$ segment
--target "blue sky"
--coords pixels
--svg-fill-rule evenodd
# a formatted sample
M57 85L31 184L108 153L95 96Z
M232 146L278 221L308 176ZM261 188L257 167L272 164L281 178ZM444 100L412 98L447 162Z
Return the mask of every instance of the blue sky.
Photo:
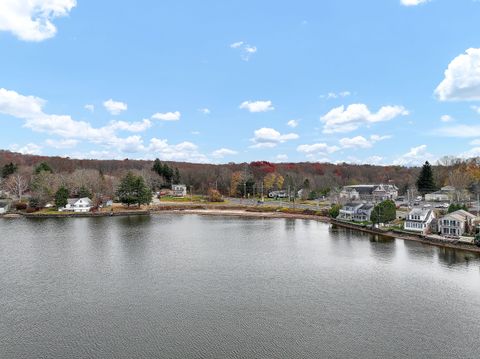
M472 0L414 0L232 1L153 1L141 0L134 2L71 0L2 0L0 6L0 148L29 153L87 158L138 158L222 163L259 160L278 161L319 161L413 165L447 155L466 157L480 155L480 2Z

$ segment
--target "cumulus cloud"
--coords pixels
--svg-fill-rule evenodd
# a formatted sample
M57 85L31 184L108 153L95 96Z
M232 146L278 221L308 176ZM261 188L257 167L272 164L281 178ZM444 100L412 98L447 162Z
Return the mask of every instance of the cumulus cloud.
M109 99L103 103L105 109L113 115L117 115L124 111L126 111L128 107L126 103L118 101L114 101L113 99Z
M271 148L275 147L279 144L290 140L294 140L299 138L298 134L292 133L286 134L282 134L274 129L272 128L261 128L254 131L254 137L250 140L255 144L250 147L255 148Z
M246 61L250 61L251 56L257 52L257 47L244 42L245 41L240 41L230 44L230 48L235 49L240 51L240 55L242 60Z
M436 97L441 101L476 101L480 100L480 48L469 48L465 53L458 56L452 60L444 74L444 79L435 90Z
M288 155L284 154L278 154L275 159L277 159L275 160L281 162L283 161L287 161L288 159Z
M234 155L238 154L238 152L230 149L225 148L221 148L212 152L212 157L217 158L223 158L227 156Z
M39 155L41 152L41 147L36 144L32 143L28 143L28 144L24 146L20 146L16 144L12 145L10 148L11 151L16 152L23 154L34 155Z
M292 128L296 128L299 124L299 120L298 120L292 119L294 120L291 120L287 122L287 126L288 126Z
M45 141L48 146L58 149L69 149L75 147L79 142L78 140L72 139L48 139Z
M211 113L210 109L206 108L202 108L197 111L201 112L202 114L209 115Z
M443 122L450 122L454 121L454 118L452 116L448 115L442 115L440 119Z
M331 146L325 143L317 143L315 144L307 144L301 145L297 147L297 151L306 154L331 154L341 149L337 146Z
M453 126L448 126L437 129L433 133L440 136L448 137L465 138L480 137L480 125L465 125L460 124Z
M405 116L410 113L402 106L383 106L376 113L372 113L365 104L351 104L346 109L343 105L335 108L323 116L320 119L324 124L323 132L329 134L334 133L354 131L363 125L368 125L379 122L388 121L400 116Z
M56 18L66 16L76 5L76 0L0 0L0 31L6 31L11 33L19 39L26 41L42 41L55 36L57 29L52 21Z
M371 148L376 142L391 138L391 136L387 136L371 135L369 139L366 138L362 136L358 136L351 138L342 138L339 142L342 148Z
M176 112L157 113L156 112L153 116L152 114L152 119L154 119L164 121L176 121L180 120L181 116L181 113L178 111L174 111Z
M268 101L245 101L238 107L241 109L245 109L252 113L265 112L274 110L274 108L272 104L272 101L266 100Z
M427 145L421 145L416 147L411 148L409 152L408 152L396 159L393 163L394 165L409 166L415 166L423 164L426 160L432 161L433 155L427 152Z
M401 4L405 6L416 6L425 3L429 2L431 0L400 0Z
M319 96L322 98L331 99L333 99L344 98L350 96L352 92L348 91L343 91L341 92L336 93L334 92L329 92L328 94Z
M24 120L24 126L37 132L41 132L61 136L60 140L50 139L46 141L47 145L59 148L66 148L77 144L81 140L85 140L105 148L84 153L74 153L71 157L82 158L124 158L124 154L139 154L144 158L153 158L157 157L163 160L169 160L199 162L208 162L208 157L199 152L198 146L190 142L181 142L177 144L169 144L166 139L152 138L146 145L140 135L134 135L124 138L117 135L118 131L129 132L141 132L151 127L151 121L147 119L138 122L112 121L106 126L95 128L90 123L83 121L77 121L68 115L47 114L43 110L46 101L35 96L25 96L10 90L0 89L0 113L12 116ZM40 145L30 144L23 147L16 145L12 146L12 150L21 151L25 153L40 153Z

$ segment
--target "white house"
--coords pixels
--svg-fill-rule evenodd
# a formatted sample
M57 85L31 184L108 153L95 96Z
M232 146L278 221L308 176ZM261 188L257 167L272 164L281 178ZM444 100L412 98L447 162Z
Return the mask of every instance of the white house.
M450 186L447 186L443 187L438 191L431 193L425 195L425 201L449 202L451 201L454 195L456 190L454 187Z
M440 218L438 224L438 229L441 235L448 236L459 237L466 233L471 232L475 225L476 216L464 210L459 210L448 214Z
M178 197L185 197L187 194L187 186L182 184L173 184L172 187L173 196Z
M86 198L74 199L68 199L67 205L63 208L59 208L59 211L70 211L79 213L84 212L89 212L92 207L93 207L93 203L89 198L85 197Z
M389 199L394 200L398 197L398 189L395 185L391 184L377 184L372 185L357 185L345 186L339 194L340 198L343 198L352 201L362 200L367 201L381 201Z
M435 219L435 215L432 209L424 208L413 208L408 214L405 221L404 225L404 229L409 231L420 232L425 234L429 231L431 223Z

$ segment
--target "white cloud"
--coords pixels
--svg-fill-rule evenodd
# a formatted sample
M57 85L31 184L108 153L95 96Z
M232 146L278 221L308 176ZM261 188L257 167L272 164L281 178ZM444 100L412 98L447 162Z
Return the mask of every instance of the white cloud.
M48 146L58 149L67 149L75 147L79 142L78 140L72 139L48 139L45 141Z
M480 137L480 125L463 125L459 124L459 125L443 127L436 130L433 133L440 136L448 137L467 138L476 137Z
M8 31L18 38L25 41L42 41L55 36L57 30L52 21L58 17L67 16L72 9L76 6L76 0L0 0L0 31Z
M151 120L145 119L143 121L139 122L131 122L131 123L123 121L111 121L107 127L108 128L114 131L118 130L122 131L135 132L142 132L146 130L152 126Z
M272 101L266 100L268 101L245 101L238 107L241 109L245 109L252 113L265 112L274 110L274 108L272 104Z
M209 115L211 113L210 109L206 108L202 108L198 110L200 112L206 115Z
M386 136L372 135L371 134L370 139L366 139L366 138L362 136L358 136L351 138L342 138L339 142L342 148L371 148L376 142L391 138L391 136Z
M367 125L379 122L391 120L399 116L405 116L409 114L405 108L401 106L384 106L380 108L378 112L372 114L365 104L353 104L345 108L345 106L340 106L331 110L320 119L324 124L323 132L326 133L349 132L357 129L363 125Z
M351 95L351 92L349 91L344 91L336 93L334 92L330 92L326 95L322 95L320 96L321 98L332 99L343 98L347 97Z
M382 165L383 163L384 158L380 156L376 155L369 157L365 160L365 163L375 165Z
M12 116L22 118L37 116L42 114L42 109L46 102L42 99L34 96L24 96L14 91L11 91L0 87L0 113L6 114Z
M331 146L325 143L318 143L309 145L307 144L301 145L297 147L297 151L306 154L330 154L339 150L341 149L337 146Z
M11 151L16 152L23 154L34 155L39 155L41 152L41 147L36 144L32 143L28 143L28 144L24 146L20 146L16 144L12 145L10 148Z
M92 104L87 104L83 107L87 110L91 112L94 112L95 108L96 107Z
M223 158L226 156L234 155L238 154L238 152L230 149L225 148L221 148L212 152L212 157L217 158Z
M454 121L454 118L452 116L448 115L442 115L440 119L443 122L450 122Z
M154 119L164 121L176 121L180 120L181 116L181 113L178 111L174 111L176 112L157 113L156 112L153 116L152 114L152 119Z
M467 151L460 154L459 155L460 158L465 158L465 159L477 157L480 157L480 147L474 147Z
M421 145L416 147L411 148L409 152L408 152L396 159L393 163L394 165L407 166L415 166L423 164L426 160L432 161L433 155L427 152L427 145Z
M472 107L471 105L472 111L473 109L476 113L480 114L480 106L473 105Z
M149 154L152 154L152 157L157 157L162 160L179 161L183 161L196 162L203 163L208 162L208 158L202 154L198 150L198 146L190 142L182 142L178 144L174 145L170 145L166 139L162 139L152 138L147 150Z
M230 43L230 48L235 49L240 51L240 55L243 61L250 61L251 56L257 52L257 47L244 42L245 41L239 41L231 44Z
M274 129L272 128L261 128L254 131L254 137L250 140L255 143L250 147L255 148L271 148L276 147L279 143L283 143L290 140L294 140L299 138L298 134L292 133L286 134L282 134Z
M276 156L276 161L287 161L288 159L288 155L284 154L280 154Z
M431 0L401 0L401 4L405 6L416 6L425 3L429 2Z
M480 48L470 48L465 53L458 56L452 60L444 74L445 78L438 86L435 91L435 94L440 101L476 101L480 100Z
M128 107L127 104L119 101L114 101L113 99L109 99L103 103L105 109L113 115L117 115L124 111L126 111Z
M299 120L298 120L292 119L294 120L291 120L287 122L287 126L288 126L292 128L296 128L299 124Z

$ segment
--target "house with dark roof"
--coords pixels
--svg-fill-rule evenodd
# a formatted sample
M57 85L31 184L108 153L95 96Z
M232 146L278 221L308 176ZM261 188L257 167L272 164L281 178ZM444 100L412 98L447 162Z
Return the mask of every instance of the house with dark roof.
M340 193L340 198L346 199L350 201L381 201L389 199L394 200L398 197L398 189L395 185L389 184L375 184L371 185L357 185L345 186Z
M367 203L355 203L351 202L353 203L348 203L343 206L340 210L337 219L342 220L361 222L370 221L371 212L373 211L374 205Z

